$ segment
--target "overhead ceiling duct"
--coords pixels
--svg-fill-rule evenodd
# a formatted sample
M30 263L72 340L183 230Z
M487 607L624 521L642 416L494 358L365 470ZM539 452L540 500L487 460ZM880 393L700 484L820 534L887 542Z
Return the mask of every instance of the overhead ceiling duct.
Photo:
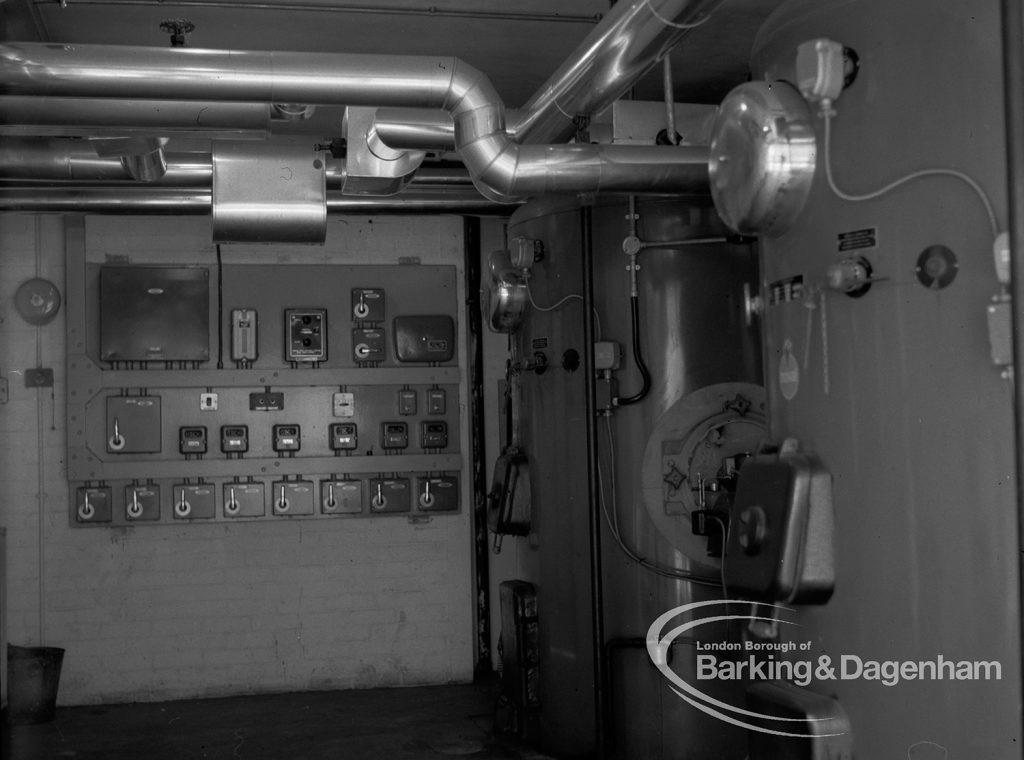
M0 97L0 134L35 136L41 135L62 136L103 135L123 136L127 133L156 134L164 136L201 135L208 138L266 139L271 118L270 107L264 103L231 103L137 99L113 99L93 100L75 97L34 97L9 95Z
M35 213L73 213L163 215L210 215L212 208L212 194L210 188L177 188L146 185L126 193L123 188L106 186L43 187L39 186L19 187L0 186L0 211ZM409 190L397 196L381 197L350 197L333 190L327 193L326 208L329 214L348 213L386 214L445 213L479 215L508 215L508 206L488 201L472 190Z
M508 130L519 143L559 142L574 135L580 121L605 108L624 95L635 82L652 68L691 30L704 22L724 0L635 0L615 3L605 17L519 111L518 117Z
M8 43L0 47L0 94L93 98L128 98L442 108L454 119L455 144L478 188L489 198L506 201L547 192L690 192L707 189L706 169L698 167L693 154L674 147L550 146L521 150L507 133L504 106L487 77L457 58L129 47ZM538 114L521 122L522 135L542 134L552 120L542 115L564 107L564 94L590 86L607 95L624 89L647 68L636 61L664 53L687 26L686 20L706 14L718 3L711 0L635 0L619 3L590 36L609 50L571 58L559 71L557 87L550 85L530 106ZM616 70L618 64L624 72L606 81L595 72Z

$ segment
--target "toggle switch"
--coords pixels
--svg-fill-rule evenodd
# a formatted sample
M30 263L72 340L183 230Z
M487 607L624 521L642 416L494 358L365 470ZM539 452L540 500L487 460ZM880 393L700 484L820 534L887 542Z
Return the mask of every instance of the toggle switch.
M457 476L437 476L433 477L417 477L417 506L420 511L430 512L457 511L459 507L458 480Z
M110 523L112 516L112 503L111 489L107 487L79 487L76 492L76 518L78 522L99 523Z
M360 328L352 331L353 358L356 363L382 361L386 358L385 351L385 341L384 330L375 328L369 329Z
M159 487L153 483L148 485L130 485L125 488L125 511L126 519L133 522L140 521L158 520L160 516L160 494Z
M327 480L321 481L321 511L325 514L358 514L362 512L363 504L362 481L349 479L350 480Z
M159 396L111 396L106 399L106 449L108 453L124 454L135 453L159 453L161 449L161 400Z
M314 484L309 481L296 480L294 481L277 481L273 483L272 488L273 499L272 510L273 514L281 516L286 515L312 515L314 511Z
M353 288L351 292L352 306L352 313L354 321L364 321L379 322L385 320L385 291L380 288Z
M265 488L264 483L225 483L223 489L224 516L232 518L243 517L262 517L265 513Z
M174 518L179 520L188 519L212 519L215 515L215 494L214 487L210 484L201 483L197 484L178 484L173 487L172 492Z
M408 479L404 478L370 479L368 486L368 491L370 495L370 513L408 513L411 509L411 499Z

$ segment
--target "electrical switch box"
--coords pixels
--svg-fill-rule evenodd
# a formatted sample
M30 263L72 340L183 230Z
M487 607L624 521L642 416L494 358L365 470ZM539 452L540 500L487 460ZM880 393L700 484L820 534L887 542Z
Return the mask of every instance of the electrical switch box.
M150 484L148 485L131 485L125 488L125 519L131 522L159 520L160 514L160 491L157 485Z
M338 417L346 418L355 416L354 394L346 392L333 393L332 404L333 416Z
M174 518L178 520L199 519L212 519L215 515L215 503L216 499L214 486L210 484L180 484L174 486L172 490L173 505L172 510Z
M320 497L321 511L325 514L360 514L363 510L363 494L361 481L352 479L346 480L327 480L321 481Z
M112 518L112 495L110 487L79 487L76 491L76 499L75 512L77 523L109 523Z
M258 357L258 339L257 335L258 323L258 315L255 309L241 308L231 310L231 359L237 362L254 362Z
M385 320L385 291L380 288L353 288L351 292L352 316L354 321L362 321L379 322Z
M437 476L433 477L417 477L416 494L416 506L419 511L430 512L446 512L457 511L459 507L459 495L458 478L454 476Z
M406 513L411 511L411 496L408 478L378 478L369 480L367 485L370 513Z
M327 314L325 309L285 309L285 360L293 362L304 362L313 363L325 361L327 357Z
M272 484L272 514L280 516L303 515L310 515L314 514L315 487L313 482L300 480L292 481L277 481Z
M438 449L447 447L448 443L448 433L447 424L442 421L423 421L421 424L420 446L424 449Z
M397 316L394 321L395 357L400 362L409 363L448 362L454 357L455 337L454 320L449 315Z
M204 426L182 426L179 430L179 452L184 455L203 454L207 453L208 444L207 435L207 428Z
M408 425L404 422L384 422L381 426L381 437L380 442L381 448L388 450L398 450L408 448Z
M223 505L224 516L229 518L250 517L262 517L265 513L265 485L260 482L248 482L246 483L225 483L223 487Z
M358 447L357 425L354 423L332 423L329 428L329 440L330 448L335 451L349 451L354 450Z
M251 411L280 411L284 409L284 392L277 392L264 391L250 393L250 401L249 405Z
M403 389L398 392L398 413L403 416L416 415L418 406L417 393L415 390Z
M291 424L278 424L273 426L272 433L272 447L275 452L295 452L300 450L301 446L301 430L300 426Z
M823 605L832 595L835 579L833 537L834 523L831 476L816 456L808 453L785 451L777 455L761 455L747 461L740 472L731 510L726 551L723 561L723 581L731 593L756 601Z
M241 454L249 451L249 442L248 427L244 425L221 426L221 451L228 454L235 453Z
M161 398L157 396L112 396L107 398L106 409L106 449L108 453L125 454L156 453L161 452Z
M385 339L384 330L376 328L357 328L352 331L353 360L357 362L377 362L382 361L386 358Z
M426 393L427 407L427 413L433 415L442 415L446 413L446 390L439 388L428 389Z

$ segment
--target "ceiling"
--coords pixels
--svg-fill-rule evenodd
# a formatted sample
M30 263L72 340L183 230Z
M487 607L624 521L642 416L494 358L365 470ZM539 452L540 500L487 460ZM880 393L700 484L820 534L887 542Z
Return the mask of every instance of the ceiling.
M161 30L162 21L185 18L194 26L186 45L199 48L457 56L487 74L509 108L523 105L594 27L611 4L606 0L427 0L419 3L414 0L266 0L259 2L229 0L0 0L0 26L5 40L169 47L170 33ZM780 0L726 0L709 20L690 32L672 54L676 102L717 103L730 88L746 79L750 46L759 25ZM635 86L634 98L654 100L662 98L662 72L654 71ZM320 124L320 131L336 131L331 124Z

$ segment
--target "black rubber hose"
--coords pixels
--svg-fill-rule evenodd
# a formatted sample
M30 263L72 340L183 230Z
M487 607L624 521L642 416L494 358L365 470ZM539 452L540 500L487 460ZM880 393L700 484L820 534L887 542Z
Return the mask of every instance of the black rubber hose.
M639 307L639 297L635 295L630 297L631 305L632 346L634 362L642 377L642 386L639 392L631 396L618 398L617 402L619 406L635 404L644 399L649 393L651 386L651 375L643 359L640 344Z

